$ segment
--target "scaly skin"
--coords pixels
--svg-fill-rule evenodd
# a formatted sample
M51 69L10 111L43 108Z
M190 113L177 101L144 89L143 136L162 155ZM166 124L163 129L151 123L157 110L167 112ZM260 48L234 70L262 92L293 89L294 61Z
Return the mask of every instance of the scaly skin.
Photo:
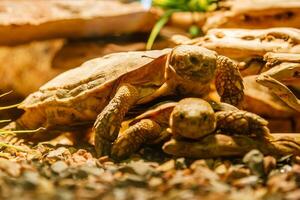
M138 93L137 89L133 86L128 84L125 84L119 87L115 95L109 103L105 108L98 116L96 121L94 125L95 133L95 145L96 151L98 155L110 155L111 143L117 138L121 123L126 113L130 108L131 106L135 104L138 99Z
M242 78L237 65L231 60L228 58L224 56L218 56L217 59L217 67L216 72L215 83L217 91L221 98L221 101L233 105L238 106L239 104L243 99L244 94L243 89L244 89L243 82Z
M130 155L139 149L141 145L150 141L157 139L162 131L162 129L161 125L152 120L148 119L144 119L130 127L122 133L120 135L116 140L113 145L111 152L111 156L116 159L122 159Z
M216 112L216 114L217 128L221 130L229 133L245 135L252 136L250 135L261 136L267 136L269 135L269 131L266 126L267 126L268 122L264 119L256 114L245 111L239 110L234 110L232 111L222 111Z

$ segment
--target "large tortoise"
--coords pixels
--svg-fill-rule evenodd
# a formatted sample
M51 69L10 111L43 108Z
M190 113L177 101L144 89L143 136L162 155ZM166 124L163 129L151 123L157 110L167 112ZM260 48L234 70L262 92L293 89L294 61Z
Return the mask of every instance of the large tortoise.
M180 45L173 49L116 53L88 61L79 67L63 73L47 83L36 92L28 96L18 107L26 111L23 115L4 129L10 130L37 129L43 126L48 132L40 131L21 135L28 139L42 141L58 135L54 130L67 129L74 125L96 121L94 125L95 137L95 147L98 155L106 155L110 153L111 143L117 138L121 122L130 108L137 104L142 104L164 95L175 95L203 97L207 94L212 80L216 77L216 85L222 101L236 105L243 99L243 82L237 67L228 57L219 56L213 51L193 45Z

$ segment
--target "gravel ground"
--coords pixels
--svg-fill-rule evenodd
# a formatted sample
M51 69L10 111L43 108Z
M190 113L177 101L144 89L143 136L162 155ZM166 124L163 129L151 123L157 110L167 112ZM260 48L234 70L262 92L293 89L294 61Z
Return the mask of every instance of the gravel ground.
M159 151L160 147L146 147L128 159L121 162L115 162L107 157L96 158L92 146L87 145L78 147L59 145L55 147L49 144L40 144L23 152L12 148L3 148L0 155L0 199L60 199L64 200L71 199L103 199L107 200L114 199L135 199L139 200L148 199L204 199L209 200L222 199L245 200L262 199L275 200L280 199L293 200L300 199L300 157L288 156L276 159L270 156L264 156L257 150L253 150L242 158L193 160L182 158L173 158Z

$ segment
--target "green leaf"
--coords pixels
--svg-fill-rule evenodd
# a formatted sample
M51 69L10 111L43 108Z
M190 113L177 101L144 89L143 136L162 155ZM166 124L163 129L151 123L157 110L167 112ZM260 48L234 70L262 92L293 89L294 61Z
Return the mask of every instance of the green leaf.
M167 23L169 19L172 14L173 13L177 11L178 10L170 10L166 11L162 17L157 21L152 30L151 33L147 42L146 49L149 50L151 49L156 38L163 26Z
M198 36L201 32L200 28L198 26L194 25L192 25L189 29L189 34L193 37L194 37Z

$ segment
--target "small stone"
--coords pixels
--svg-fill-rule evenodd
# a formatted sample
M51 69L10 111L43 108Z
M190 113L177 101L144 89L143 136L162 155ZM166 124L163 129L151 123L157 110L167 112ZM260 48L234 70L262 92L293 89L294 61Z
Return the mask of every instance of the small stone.
M299 200L300 198L300 189L296 189L298 190L292 191L287 193L285 197L285 200Z
M289 165L285 165L280 168L280 173L286 173L292 171L292 167Z
M63 161L58 161L53 164L51 166L52 171L59 174L60 173L66 170L67 168L68 170L68 165Z
M293 163L300 164L300 156L295 156L293 160L295 162Z
M25 187L29 189L37 187L39 185L40 179L41 178L37 172L28 171L23 174L24 181L23 183Z
M218 166L213 170L219 175L222 175L226 174L227 170L226 166L223 164L222 164Z
M235 180L236 181L233 181L232 185L236 187L240 188L248 186L256 186L259 180L260 179L256 176L249 176L244 178L243 178Z
M102 164L106 162L111 162L112 160L108 157L110 156L103 156L99 158L98 161Z
M120 179L121 181L120 183L125 186L131 185L142 186L146 186L147 183L145 178L137 175L131 174L126 174Z
M259 175L257 176L263 177L265 175L264 170L264 157L262 153L258 150L254 149L249 152L244 156L243 161L249 168L254 175Z
M231 166L228 170L227 175L226 173L225 179L227 182L231 182L237 179L243 178L249 176L250 174L250 170L251 169L240 166Z
M170 160L164 163L155 169L157 169L159 171L165 172L168 171L175 169L175 160L171 159L173 160Z
M185 158L180 158L176 159L175 163L176 169L183 169L187 167L186 165Z
M272 156L268 156L264 157L263 163L264 169L265 174L269 174L272 170L276 168L276 159Z
M0 158L0 170L4 171L5 172L9 175L13 177L17 177L20 176L21 170L21 168L19 164L15 162L8 160L4 158Z
M84 171L89 174L96 176L100 176L104 173L104 169L100 168L93 167L87 166L83 166L82 165L81 170Z
M62 156L64 152L68 151L68 149L64 147L60 147L57 149L49 152L47 156L49 158L53 158L57 157Z
M164 181L160 178L154 177L150 179L149 184L150 187L156 187L162 184L163 182Z
M136 174L143 176L154 173L154 166L158 166L151 162L146 162L142 160L137 160L139 161L132 161L124 167L126 168L124 169L129 169L127 170L131 171Z
M190 167L193 171L194 170L198 167L208 167L206 160L202 159L201 160L197 160L192 163Z

